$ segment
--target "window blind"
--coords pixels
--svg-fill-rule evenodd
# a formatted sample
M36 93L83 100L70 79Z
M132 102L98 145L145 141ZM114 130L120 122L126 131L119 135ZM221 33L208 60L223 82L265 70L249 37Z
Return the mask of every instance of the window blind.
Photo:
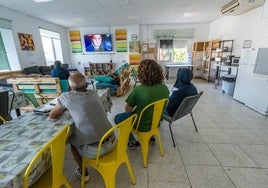
M162 29L158 30L154 30L154 38L157 39L186 39L193 38L194 36L194 29Z
M0 28L12 29L10 28L12 28L11 23L12 23L11 20L6 19L2 18L0 18Z

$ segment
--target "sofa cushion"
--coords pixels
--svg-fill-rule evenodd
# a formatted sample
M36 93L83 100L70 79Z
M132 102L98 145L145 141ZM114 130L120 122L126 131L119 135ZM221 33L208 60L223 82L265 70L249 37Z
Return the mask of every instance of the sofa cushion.
M101 82L108 83L110 83L115 79L111 77L106 75L99 75L101 76L96 76L95 75L94 80Z
M33 74L41 74L40 70L39 72L39 68L37 65L35 66L28 67L23 69L23 73L26 75Z
M51 66L39 66L39 71L40 71L42 75L50 75L51 71Z

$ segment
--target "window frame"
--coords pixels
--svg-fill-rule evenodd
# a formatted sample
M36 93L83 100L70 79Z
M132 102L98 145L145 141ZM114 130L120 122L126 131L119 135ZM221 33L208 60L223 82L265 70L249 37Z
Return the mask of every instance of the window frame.
M53 65L56 60L58 60L64 63L62 49L60 33L55 31L50 30L43 28L39 28L43 49L44 54L47 67L48 66ZM49 44L48 43L46 44L44 43L45 39L47 42L49 39L51 46L45 46ZM51 49L51 51L50 52L46 49ZM56 46L56 42L58 43ZM61 45L58 45L59 44Z

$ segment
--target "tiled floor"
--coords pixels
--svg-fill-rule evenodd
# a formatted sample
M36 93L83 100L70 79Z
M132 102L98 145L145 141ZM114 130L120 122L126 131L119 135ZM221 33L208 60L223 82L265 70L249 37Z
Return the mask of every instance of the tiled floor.
M194 110L194 115L199 132L195 132L193 124L189 115L174 123L173 130L177 145L174 149L169 131L167 122L162 122L160 129L165 152L164 156L160 155L157 145L149 146L148 167L144 169L140 149L128 151L129 156L134 172L137 181L137 185L132 185L125 164L120 167L116 177L116 188L187 188L268 188L268 117L260 114L246 107L242 104L232 99L232 97L221 93L221 89L215 89L213 84L195 78L194 82L200 92L202 89L204 92ZM67 146L65 165L65 173L74 188L80 187L80 182L74 176L72 171L76 164L70 151L69 146ZM103 188L105 187L101 176L93 169L89 168L91 178L90 182L86 184L85 188ZM120 97L112 96L113 104L112 113L108 115L111 123L115 114L124 110L125 100L126 96ZM172 82L170 79L167 84L171 90Z

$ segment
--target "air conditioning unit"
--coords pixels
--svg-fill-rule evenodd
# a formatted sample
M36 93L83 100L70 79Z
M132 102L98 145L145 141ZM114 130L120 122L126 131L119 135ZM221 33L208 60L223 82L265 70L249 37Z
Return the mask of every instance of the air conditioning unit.
M244 13L261 6L264 4L265 0L235 0L222 7L221 12L224 15L239 15Z

